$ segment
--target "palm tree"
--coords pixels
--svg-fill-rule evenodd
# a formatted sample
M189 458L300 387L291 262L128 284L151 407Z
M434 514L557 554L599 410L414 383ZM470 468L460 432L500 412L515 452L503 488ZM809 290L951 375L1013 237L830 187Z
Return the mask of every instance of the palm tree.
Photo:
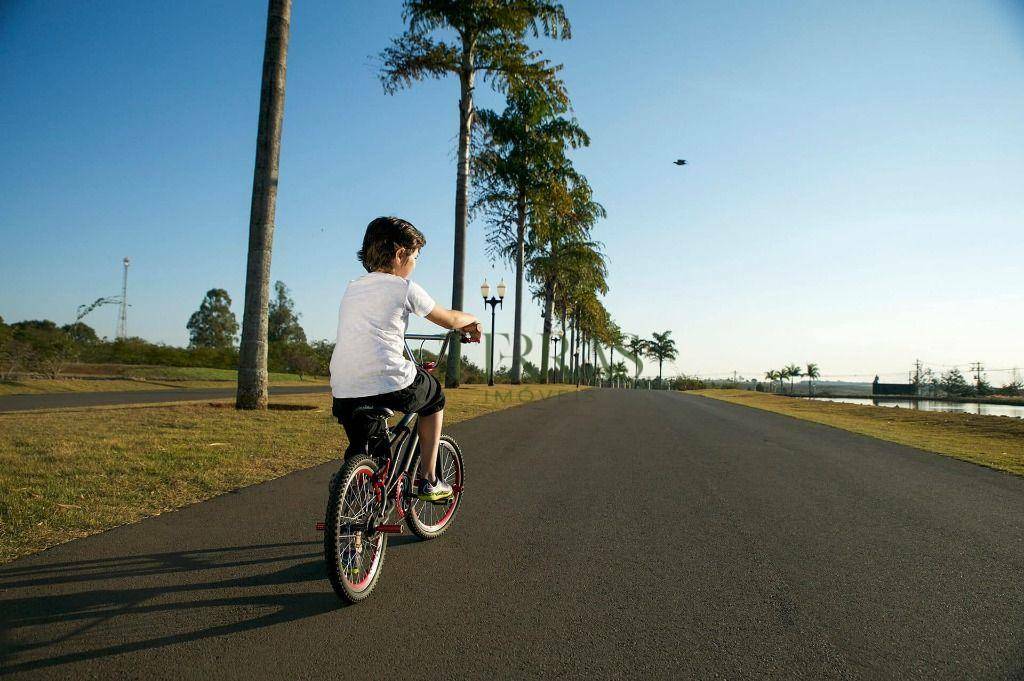
M765 372L765 379L769 381L769 392L774 392L774 382L778 377L778 373L774 370L770 370Z
M291 0L269 0L265 42L255 164L251 203L245 297L236 396L236 409L266 409L268 401L267 343L269 298L269 281L278 180L280 147L284 105L287 56L291 8Z
M614 366L614 354L615 348L621 345L626 339L626 335L615 322L609 321L605 340L609 347L609 369Z
M570 26L561 3L544 0L405 0L402 14L408 28L381 55L383 64L380 76L385 91L390 94L427 78L441 78L451 74L459 76L460 88L452 308L463 308L465 252L470 166L470 144L475 115L473 93L478 72L500 92L534 88L544 91L553 101L568 102L563 85L556 75L560 67L552 65L524 43L527 33L558 39L570 38ZM449 350L446 387L457 387L460 379L461 345L456 341ZM454 39L434 38L434 31L454 33Z
M549 342L555 306L560 308L564 338L565 306L558 306L556 298L562 294L563 282L582 276L590 281L598 291L606 291L607 267L600 243L588 240L589 232L598 219L605 216L604 209L592 199L592 192L585 178L574 171L565 176L556 178L543 189L531 208L531 226L525 248L528 280L537 285L532 294L543 301L542 371L548 364L547 346ZM566 347L563 343L563 361Z
M659 365L658 382L660 387L662 380L662 364L664 360L673 360L677 358L678 354L674 340L670 338L671 332L669 329L662 333L654 332L651 339L648 343L647 352L648 356L658 360Z
M609 372L610 378L617 386L620 381L624 381L628 380L628 370L625 363L620 361L609 365Z
M801 368L795 364L790 364L783 368L784 377L790 379L790 395L793 395L793 378L801 376Z
M810 396L813 396L813 381L820 377L820 371L818 365L815 363L808 363L806 369L806 373L804 374L808 379L809 386L808 387Z
M495 249L506 254L511 250L516 273L513 348L511 378L513 384L521 383L522 364L521 347L523 290L528 217L540 194L553 182L574 173L564 155L567 148L589 145L589 138L575 121L561 116L568 108L532 89L511 92L505 111L500 115L488 110L480 110L479 117L483 134L474 162L481 177L473 210L484 212L491 227L489 241Z
M635 362L635 370L633 380L633 387L636 388L642 367L641 356L646 355L648 342L647 340L642 338L638 335L632 334L628 340L626 346Z

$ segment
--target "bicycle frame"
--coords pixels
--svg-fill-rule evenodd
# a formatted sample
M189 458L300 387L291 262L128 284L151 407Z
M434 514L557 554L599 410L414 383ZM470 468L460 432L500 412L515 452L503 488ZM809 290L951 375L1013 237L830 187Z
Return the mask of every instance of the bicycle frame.
M406 496L414 478L411 470L419 437L416 424L419 415L413 412L404 415L393 429L386 427L384 434L388 440L389 456L375 476L374 487L379 491L378 499L381 503L378 517L382 520L386 518L392 502L400 518L404 518L405 513L402 496ZM443 334L406 334L405 339L405 349L410 359L431 372L441 360L456 330ZM418 362L408 342L410 340L438 340L443 341L434 366L428 367L429 362ZM399 482L405 479L405 485L399 490Z

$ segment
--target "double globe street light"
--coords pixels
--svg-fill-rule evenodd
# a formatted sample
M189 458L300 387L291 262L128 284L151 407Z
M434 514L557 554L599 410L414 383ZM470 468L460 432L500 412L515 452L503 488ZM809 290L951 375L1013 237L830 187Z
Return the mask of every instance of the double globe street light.
M554 349L552 365L558 366L559 362L558 348L558 344L562 339L562 334L560 330L556 329L552 329L549 335L551 340L554 345ZM559 384L562 380L562 371L560 365L558 368ZM553 375L556 369L552 368L552 373Z
M490 297L490 286L486 278L480 288L481 294L484 300L485 306L490 306L492 310L491 339L489 356L488 381L489 386L494 386L493 373L494 350L496 338L495 331L495 320L496 308L501 305L506 292L506 286L502 278L497 287L498 298Z

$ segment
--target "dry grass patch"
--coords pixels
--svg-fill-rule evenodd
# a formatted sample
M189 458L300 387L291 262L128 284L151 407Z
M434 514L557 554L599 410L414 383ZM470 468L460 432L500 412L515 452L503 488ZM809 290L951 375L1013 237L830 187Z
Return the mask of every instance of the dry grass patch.
M774 412L957 458L1019 475L1024 475L1024 419L957 413L933 412L792 398L744 390L703 390L692 392L703 396Z
M103 407L70 410L0 414L0 563L73 539L151 516L340 457L346 444L344 432L330 414L330 396L315 394L277 397L273 401L284 408L260 412L242 412L205 403L183 403L143 407ZM534 386L530 393L476 386L447 391L446 425L523 402L576 390L574 386Z

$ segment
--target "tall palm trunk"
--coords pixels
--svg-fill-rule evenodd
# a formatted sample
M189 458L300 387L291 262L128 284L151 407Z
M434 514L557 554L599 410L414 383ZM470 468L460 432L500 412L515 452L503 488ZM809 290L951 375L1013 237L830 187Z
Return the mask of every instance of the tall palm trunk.
M588 349L589 343L587 335L581 331L580 336L580 369L580 383L589 383L588 368Z
M268 401L267 342L269 294L269 281L279 170L279 161L285 92L286 68L291 8L291 0L269 0L251 206L245 296L236 399L236 409L266 409Z
M560 320L561 324L562 338L560 352L559 383L565 383L565 365L567 348L566 321L566 311L563 309Z
M522 364L521 351L524 266L525 235L526 227L526 193L520 190L517 202L517 211L516 278L514 326L513 352L511 374L511 383L517 385L522 383Z
M465 245L468 214L468 192L470 165L470 141L474 115L473 93L475 77L472 46L463 44L460 74L460 95L459 110L460 114L457 173L456 202L452 296L452 309L463 310L465 264ZM458 334L452 338L447 361L445 385L449 388L456 388L460 385L461 369L461 344Z
M576 352L576 330L575 319L570 318L570 333L571 337L570 342L569 363L569 372L570 382L575 382Z
M579 383L579 377L581 369L580 364L580 340L581 332L579 322L574 315L573 323L574 333L572 361L573 359L573 367L572 380L578 387Z
M550 383L549 370L549 350L550 338L552 327L552 322L551 318L553 310L554 286L552 283L545 283L542 340L542 344L541 371L544 383Z

